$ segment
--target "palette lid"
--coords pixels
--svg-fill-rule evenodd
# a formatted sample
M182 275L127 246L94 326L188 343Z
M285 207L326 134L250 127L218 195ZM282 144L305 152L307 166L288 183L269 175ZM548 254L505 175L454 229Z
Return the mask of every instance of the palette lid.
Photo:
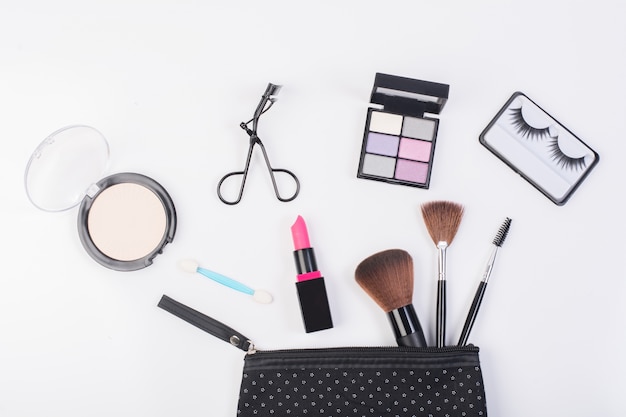
M409 115L416 115L421 116L425 113L439 114L444 107L447 101L449 93L449 85L397 76L380 73L376 73L374 85L371 96L371 102L383 105L385 110L394 112L398 112Z
M31 156L26 168L24 177L26 193L31 202L37 207L45 211L57 212L67 210L79 204L87 193L89 188L103 177L109 162L109 147L105 137L97 130L87 125L72 125L57 130L44 139Z

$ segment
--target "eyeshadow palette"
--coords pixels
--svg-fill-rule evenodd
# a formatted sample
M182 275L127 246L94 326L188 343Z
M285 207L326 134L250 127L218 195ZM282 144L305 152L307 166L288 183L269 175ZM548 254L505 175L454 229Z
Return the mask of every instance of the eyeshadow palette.
M599 160L599 155L564 126L546 112L523 93L516 91L480 135L478 141L557 205L564 205Z
M378 108L369 108L368 111L357 177L379 181L423 188L429 187L439 120L433 117L426 117L425 113L438 114L443 108L447 100L449 89L448 85L378 73L377 72L370 102L382 106Z

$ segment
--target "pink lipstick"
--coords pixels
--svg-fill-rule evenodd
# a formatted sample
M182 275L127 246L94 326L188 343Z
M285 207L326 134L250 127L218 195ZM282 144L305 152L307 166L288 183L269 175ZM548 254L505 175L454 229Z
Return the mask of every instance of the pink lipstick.
M297 279L296 286L306 333L332 328L333 326L324 279L321 273L318 269L313 248L311 247L307 228L304 219L299 215L291 228L292 236L295 249L293 253L297 272Z

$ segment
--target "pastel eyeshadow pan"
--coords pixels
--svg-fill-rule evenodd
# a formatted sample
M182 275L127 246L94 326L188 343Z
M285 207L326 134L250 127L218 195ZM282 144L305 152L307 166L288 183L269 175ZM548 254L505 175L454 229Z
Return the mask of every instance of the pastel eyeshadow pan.
M394 158L371 154L365 154L363 161L363 166L362 171L367 174L385 178L391 178L394 176L396 165L396 159Z
M419 162L401 159L397 161L395 176L397 179L421 184L425 183L428 177L428 173L429 165L426 163Z
M367 153L390 156L395 156L398 154L398 150L400 138L396 136L370 132L368 135L366 150Z
M415 140L407 138L402 138L400 142L398 157L423 162L428 162L431 154L432 142L429 141Z
M422 119L411 117L405 117L402 130L402 135L406 137L414 138L423 140L432 141L435 131L436 125L433 120L426 119Z
M391 135L400 135L402 130L403 120L403 116L395 114L373 111L370 118L369 130L372 132L376 132L383 133Z
M437 125L436 120L424 119L379 111L371 110L368 128L365 137L365 144L361 164L361 174L370 177L378 177L382 179L428 187L430 166Z

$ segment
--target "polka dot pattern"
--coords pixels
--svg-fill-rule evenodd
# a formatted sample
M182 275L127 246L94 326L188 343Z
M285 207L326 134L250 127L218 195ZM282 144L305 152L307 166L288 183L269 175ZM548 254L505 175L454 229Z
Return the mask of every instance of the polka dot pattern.
M290 351L275 351L270 358L265 358L262 352L246 357L238 406L238 416L364 416L427 417L460 417L487 416L485 395L477 351L448 352L442 354L433 349L426 354L415 349L397 355L399 348L386 351L381 348L365 348L352 354L347 349L339 351L331 349L302 351L300 359ZM319 355L318 361L309 355Z

